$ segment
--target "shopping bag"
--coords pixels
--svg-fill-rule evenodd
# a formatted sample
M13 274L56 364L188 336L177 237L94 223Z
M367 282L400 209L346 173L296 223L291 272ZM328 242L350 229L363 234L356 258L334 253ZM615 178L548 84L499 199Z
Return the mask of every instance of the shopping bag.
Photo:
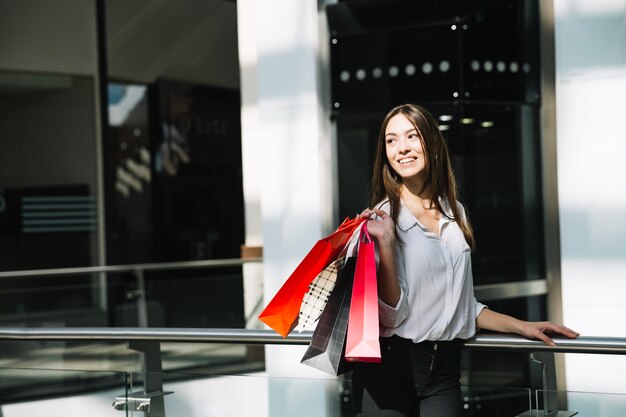
M297 324L301 303L311 281L328 265L337 258L354 231L366 219L362 218L348 219L347 217L335 232L317 242L293 272L261 313L258 318L285 338Z
M378 296L376 272L375 247L365 224L362 228L355 269L347 333L345 356L347 361L376 362L381 362L381 357L379 337Z
M345 344L352 289L356 258L348 257L337 279L334 289L320 317L312 336L311 341L300 363L302 363L333 375L339 375L348 371L351 367L345 358Z
M298 323L294 330L301 332L313 326L320 317L336 285L337 279L344 265L345 257L341 256L321 271L309 285L308 290L304 296L301 305L298 318Z
M320 316L334 288L335 284L347 257L355 255L360 236L360 227L357 227L354 231L342 250L337 259L329 265L309 284L309 288L302 301L298 319L298 325L293 329L300 332L313 326Z

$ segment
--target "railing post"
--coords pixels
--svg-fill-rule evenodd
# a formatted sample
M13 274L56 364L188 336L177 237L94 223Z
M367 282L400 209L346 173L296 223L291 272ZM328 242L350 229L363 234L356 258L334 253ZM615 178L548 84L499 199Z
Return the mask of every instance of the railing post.
M135 293L137 301L137 322L139 327L148 327L148 319L147 304L145 286L144 271L138 268L133 270L136 280L136 289Z
M556 416L558 412L559 407L558 403L557 390L556 374L554 356L553 352L531 352L530 359L534 362L540 364L542 381L541 388L544 392L543 396L542 407L544 416ZM536 395L537 402L536 405L538 413L540 412L539 407L539 396Z
M541 366L540 374L541 376L540 386L535 385L533 388L536 400L536 410L530 410L517 417L568 417L575 416L579 412L563 411L559 411L559 401L557 387L556 370L555 366L554 353L549 351L530 352L530 359ZM543 391L542 401L540 405L540 396L538 391Z
M136 351L140 353L142 357L143 383L143 392L134 392L125 396L117 397L114 403L114 408L120 409L126 409L131 408L135 411L144 411L146 417L165 417L164 396L173 392L163 392L162 373L161 354L159 341L148 341L132 340L128 342L128 348Z

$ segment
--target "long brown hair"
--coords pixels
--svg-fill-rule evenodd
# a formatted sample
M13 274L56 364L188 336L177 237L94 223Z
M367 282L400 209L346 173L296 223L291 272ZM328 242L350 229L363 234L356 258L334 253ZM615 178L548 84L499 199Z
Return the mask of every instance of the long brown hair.
M414 104L403 104L390 110L383 120L377 141L370 191L370 206L373 207L388 197L391 206L390 213L396 223L399 211L402 180L392 168L387 158L386 151L385 131L390 119L399 114L406 117L418 132L425 156L425 179L420 194L426 192L428 198L438 211L451 220L455 220L461 229L468 244L472 250L476 247L472 228L468 218L461 215L458 205L457 184L451 163L447 146L436 121L432 114L422 107ZM452 216L441 207L440 197L448 200Z

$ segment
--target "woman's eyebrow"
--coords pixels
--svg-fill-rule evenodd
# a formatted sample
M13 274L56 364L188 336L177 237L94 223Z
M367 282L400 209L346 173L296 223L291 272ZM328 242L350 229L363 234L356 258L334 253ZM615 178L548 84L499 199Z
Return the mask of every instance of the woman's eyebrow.
M409 129L402 133L408 134L414 132L417 134L417 129L413 128ZM394 136L398 135L394 132L388 132L390 133L386 133L385 136L386 137L390 135Z

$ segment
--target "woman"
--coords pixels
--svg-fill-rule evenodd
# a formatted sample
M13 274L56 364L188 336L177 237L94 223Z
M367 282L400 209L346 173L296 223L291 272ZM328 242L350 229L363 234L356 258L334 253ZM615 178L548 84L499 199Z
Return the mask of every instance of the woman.
M472 337L478 328L517 334L555 344L545 333L552 333L575 339L579 334L567 328L547 322L527 322L489 310L474 298L471 265L471 251L474 246L473 232L463 207L457 200L456 182L445 143L435 120L428 111L417 105L405 104L392 109L384 119L378 139L371 188L370 204L373 209L366 209L358 216L370 218L367 226L370 234L377 240L379 251L379 304L382 364L356 363L352 378L357 416L440 416L461 416L460 368L460 340Z

